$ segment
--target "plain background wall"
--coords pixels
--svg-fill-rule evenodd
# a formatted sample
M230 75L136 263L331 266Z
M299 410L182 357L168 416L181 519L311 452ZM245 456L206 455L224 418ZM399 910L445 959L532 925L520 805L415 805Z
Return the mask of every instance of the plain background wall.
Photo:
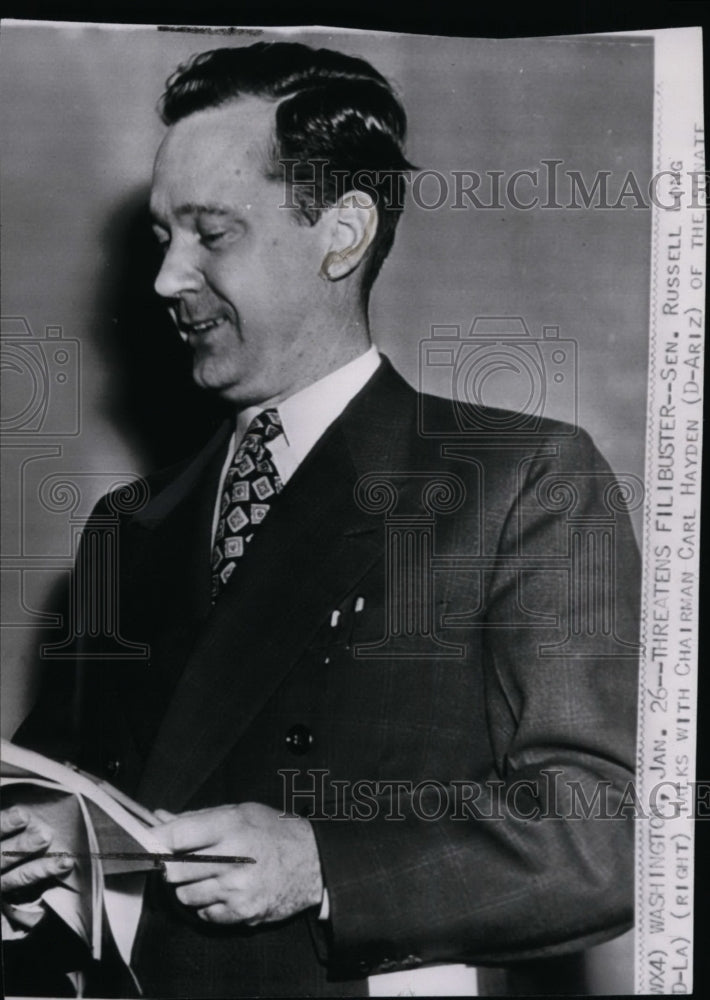
M36 340L48 326L60 328L71 344L62 362L53 348L43 347L50 396L28 428L18 417L37 385L11 341L22 339L17 322L5 324L7 356L21 359L3 367L6 421L3 425L3 735L9 736L27 709L35 684L40 615L70 564L74 531L109 486L176 459L196 447L218 417L190 384L186 359L150 288L157 259L145 225L144 203L154 152L164 131L154 110L168 74L194 51L278 37L252 28L236 34L4 24L0 40L3 101L2 316L25 318ZM490 41L369 34L290 31L288 36L362 55L397 84L410 119L409 157L420 169L437 169L451 181L446 206L428 211L409 202L393 250L375 287L371 313L374 339L413 384L418 382L418 346L434 325L459 325L467 331L474 316L521 316L535 338L546 324L560 326L560 337L575 340L579 349L578 420L591 433L615 470L643 476L651 213L627 202L623 210L453 210L452 170L501 171L540 169L542 159L562 159L561 170L580 170L590 185L597 170L610 171L609 190L616 193L629 170L646 186L652 170L653 48L648 39L580 38ZM596 950L602 957L590 966L591 983L598 992L631 990L628 936ZM487 402L518 404L509 382L492 383ZM548 412L564 419L574 414L562 397ZM431 204L439 191L433 183L420 189ZM61 482L69 480L75 492L62 502ZM68 380L55 380L62 364Z

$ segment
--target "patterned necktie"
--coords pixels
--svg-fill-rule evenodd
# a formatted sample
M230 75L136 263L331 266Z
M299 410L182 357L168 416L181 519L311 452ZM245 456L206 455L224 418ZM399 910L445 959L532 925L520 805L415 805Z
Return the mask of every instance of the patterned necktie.
M256 528L264 519L270 508L272 500L282 489L283 485L265 445L284 431L277 409L269 409L256 416L251 422L243 439L236 451L226 475L220 502L219 516L212 555L212 603L216 601L234 570Z

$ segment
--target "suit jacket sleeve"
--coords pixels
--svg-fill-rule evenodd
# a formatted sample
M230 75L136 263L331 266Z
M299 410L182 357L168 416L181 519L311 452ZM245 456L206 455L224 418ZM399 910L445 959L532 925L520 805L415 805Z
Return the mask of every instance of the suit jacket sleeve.
M597 943L629 928L633 913L633 825L627 798L635 760L639 556L628 516L623 510L614 516L615 545L612 556L603 544L592 544L572 561L570 526L593 523L608 506L610 470L586 434L582 433L573 444L556 449L541 447L525 472L524 483L499 516L498 568L492 573L486 591L486 626L482 641L483 664L470 663L470 669L484 669L487 729L495 766L481 783L472 810L451 794L444 817L429 821L401 799L406 819L314 823L330 905L329 952L332 963L366 973L437 960L497 965L516 960L564 954ZM580 655L560 649L557 656L541 655L541 648L578 626L570 612L581 597L604 605L591 610L606 615ZM494 627L513 620L526 606L545 607L556 621L555 628ZM553 585L544 557L567 551L569 568ZM531 558L524 574L510 567L504 557L523 554ZM606 581L601 593L582 591L590 579ZM629 645L609 641L610 614L614 620L612 631ZM450 788L470 775L451 774Z

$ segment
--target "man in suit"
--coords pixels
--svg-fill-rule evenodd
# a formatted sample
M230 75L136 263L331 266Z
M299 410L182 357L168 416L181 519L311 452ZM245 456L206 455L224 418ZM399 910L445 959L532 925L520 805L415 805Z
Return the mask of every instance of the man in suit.
M437 962L497 967L572 953L627 929L632 919L632 828L623 801L634 766L638 554L612 473L586 435L562 424L419 396L370 344L368 293L393 240L401 205L406 119L387 81L364 61L287 42L204 52L172 76L162 105L167 132L156 159L150 210L165 257L155 284L192 354L195 381L230 405L234 415L198 456L148 480L149 500L136 511L117 493L101 500L86 528L74 595L104 593L96 545L117 539L117 604L120 639L147 647L149 660L109 658L99 636L76 635L77 669L52 681L16 740L101 774L160 814L161 835L172 850L225 856L223 865L178 861L148 881L131 963L148 996L366 995L368 976ZM4 881L7 893L63 875L46 853L52 835L26 811L3 816L4 845L30 851L30 860L9 866ZM47 925L42 914L22 945Z

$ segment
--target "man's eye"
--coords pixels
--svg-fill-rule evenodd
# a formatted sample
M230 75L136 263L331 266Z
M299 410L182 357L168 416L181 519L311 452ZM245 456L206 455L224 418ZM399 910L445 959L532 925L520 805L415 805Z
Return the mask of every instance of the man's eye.
M210 247L216 245L226 234L223 230L218 232L210 233L205 233L201 235L200 239L203 245Z
M170 244L170 237L163 233L160 233L154 230L153 233L154 238L159 247L162 254L164 255L167 251Z

